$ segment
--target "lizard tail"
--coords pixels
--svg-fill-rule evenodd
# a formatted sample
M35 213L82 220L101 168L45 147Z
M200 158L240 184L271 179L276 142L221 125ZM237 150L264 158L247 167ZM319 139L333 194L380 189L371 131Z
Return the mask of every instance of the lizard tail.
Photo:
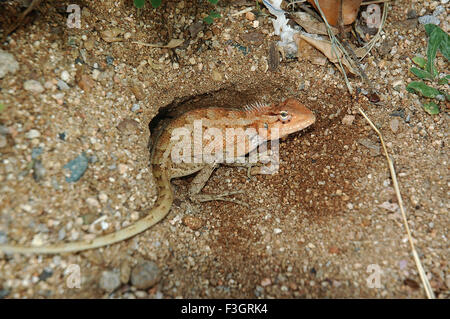
M24 253L47 254L54 254L70 252L76 252L100 247L113 244L130 238L146 230L157 223L165 217L170 210L173 200L173 194L171 188L169 177L165 168L155 164L153 167L153 173L158 189L158 197L155 204L151 209L146 217L127 227L113 233L98 237L92 240L86 241L80 241L69 243L63 243L40 247L38 246L8 245L0 245L0 251L8 253Z

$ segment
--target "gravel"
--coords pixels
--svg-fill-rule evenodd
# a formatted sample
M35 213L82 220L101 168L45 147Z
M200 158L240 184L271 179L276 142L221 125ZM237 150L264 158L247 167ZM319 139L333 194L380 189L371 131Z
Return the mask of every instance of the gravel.
M14 56L10 53L1 49L0 50L0 79L4 77L7 73L11 73L12 74L16 73L19 68L19 65Z
M44 92L44 88L40 82L36 80L28 80L24 82L24 89L31 92L36 93L40 93Z
M150 288L156 284L160 280L161 272L158 266L154 262L150 261L143 261L134 267L131 273L131 284L135 287L139 289L146 289Z
M120 279L120 275L118 272L112 271L103 271L100 278L99 285L101 289L109 293L114 291L115 290L120 287L121 283Z

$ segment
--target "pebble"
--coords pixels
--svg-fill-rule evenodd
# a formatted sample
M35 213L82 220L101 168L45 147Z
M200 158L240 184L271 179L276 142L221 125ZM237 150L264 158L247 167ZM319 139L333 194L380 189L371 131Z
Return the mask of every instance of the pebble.
M32 139L40 137L41 135L39 131L35 129L32 129L26 133L25 136L28 139Z
M135 267L134 267L131 273L131 282L133 286L139 289L146 289L150 288L156 284L160 279L161 275L161 271L155 263L151 261L144 261L140 263Z
M0 79L2 78L8 73L14 74L19 68L19 65L12 54L1 49L0 50Z
M188 216L184 216L182 219L183 224L193 230L197 230L204 226L204 221L201 219L197 217L186 215Z
M6 244L8 240L7 241L7 237L6 233L5 233L1 231L0 232L0 244Z
M415 19L417 16L417 11L413 9L410 9L407 13L407 18L410 19Z
M44 90L44 88L39 81L35 80L28 80L24 82L24 89L28 91L30 91L34 93L42 93Z
M126 260L122 262L120 268L120 279L122 283L122 284L126 284L129 282L131 273L131 268L129 262Z
M41 161L39 160L34 160L33 169L33 177L36 182L38 182L42 180L45 175L46 170Z
M49 278L53 275L53 271L52 269L47 267L48 268L45 268L39 276L39 280L44 281Z
M271 282L270 278L264 278L261 282L261 286L264 287L265 287L271 284Z
M213 70L212 73L212 77L214 81L222 81L223 77L221 73L215 70Z
M99 283L100 288L106 291L107 292L111 292L117 289L121 284L120 277L118 273L113 271L103 271L101 275L101 277Z
M105 204L106 203L108 199L108 195L102 192L102 193L99 194L98 197L101 203Z
M67 82L70 80L70 75L68 71L64 70L63 72L62 70L61 76L61 80Z
M92 79L97 80L100 75L100 71L98 69L94 69L92 72Z
M100 204L97 199L93 197L90 197L86 199L86 203L89 208L94 210L98 210L100 208Z
M131 109L132 112L138 112L136 111L140 110L140 105L137 103L133 104L133 105Z
M427 24L433 24L438 25L440 24L440 20L436 17L432 15L426 15L418 18L419 23L424 25Z
M353 121L354 121L355 117L354 115L345 115L342 120L342 124L347 125L352 125Z
M396 118L389 120L389 126L393 133L397 133L397 132L399 128L399 120Z
M0 289L0 299L2 299L6 297L10 294L10 290L6 289Z
M446 11L446 10L443 6L439 5L440 6L437 6L435 10L433 12L433 16L437 17L438 16Z
M7 145L7 140L5 136L1 135L0 136L0 148L6 147Z
M282 232L283 231L279 228L275 228L274 230L274 234L278 234Z
M58 79L57 84L57 85L59 89L64 91L65 90L69 90L70 88L68 84L63 80L62 79Z
M84 151L82 154L77 157L73 160L72 160L65 165L64 164L64 168L68 169L71 171L71 175L68 177L66 177L66 181L69 182L75 182L79 180L82 177L88 166L88 159L85 154Z
M246 19L250 21L254 21L255 19L255 14L250 11L251 12L247 12L245 15Z
M62 241L66 236L66 230L65 232L64 228L61 228L58 232L58 241Z

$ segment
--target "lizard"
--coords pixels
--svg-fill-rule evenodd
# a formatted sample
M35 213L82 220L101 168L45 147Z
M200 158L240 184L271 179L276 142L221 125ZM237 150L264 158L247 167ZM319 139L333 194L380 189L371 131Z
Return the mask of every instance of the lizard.
M134 223L113 233L100 236L90 240L58 243L45 246L32 246L8 244L0 244L0 251L8 253L22 253L53 254L75 252L107 246L130 238L148 229L163 219L170 211L174 198L170 180L197 173L193 180L189 191L191 198L203 195L199 193L217 166L222 163L213 160L208 162L202 161L201 157L193 161L184 161L174 160L174 149L180 146L180 142L174 138L174 132L178 129L187 134L185 138L194 135L196 121L201 120L202 135L208 129L215 128L216 132L223 133L227 128L244 129L252 128L256 130L266 129L268 134L246 135L245 147L232 152L237 156L242 156L246 155L264 142L280 138L299 131L309 126L315 122L315 114L297 100L290 98L283 102L271 105L259 103L238 108L205 107L191 110L171 120L160 132L154 139L151 149L150 162L155 183L157 187L158 195L155 203L146 216ZM193 152L191 158L199 157L195 148L194 142L178 154ZM220 142L221 138L216 138L209 144L216 151L220 151L223 146ZM205 200L227 200L223 197L239 192L231 192L224 195L212 195ZM222 142L229 142L234 146L238 143L234 141L228 141L226 133L222 138ZM277 134L270 135L276 130Z

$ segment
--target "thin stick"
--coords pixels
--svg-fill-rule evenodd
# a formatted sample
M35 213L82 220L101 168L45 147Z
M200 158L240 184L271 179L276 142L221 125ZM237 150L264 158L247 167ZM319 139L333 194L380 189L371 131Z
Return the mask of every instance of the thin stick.
M236 12L230 15L232 16L236 16L249 12L253 10L254 9L250 7L245 9L244 9L240 11Z
M373 4L384 3L388 3L392 1L393 0L372 0L374 1L370 1L362 2L361 5L368 5Z
M42 0L33 0L29 7L20 14L17 20L13 25L13 26L8 29L5 33L3 38L6 39L7 36L11 33L18 27L20 26L22 22L29 13L39 5Z
M404 209L401 195L393 163L389 155L386 147L381 133L363 111L361 108L358 108L359 112L363 115L373 129L375 130L379 137L387 160L389 167L391 176L396 194L402 216L404 225L406 230L412 253L422 282L426 293L429 299L435 299L435 296L425 272L417 252L415 248Z
M353 90L351 85L349 81L339 55L338 55L336 51L336 47L340 49L340 50L343 54L346 59L351 63L351 60L348 55L346 51L342 46L339 41L335 36L332 31L331 27L328 22L318 2L318 0L314 0L315 4L317 7L327 28L327 31L332 45L331 46L333 53L336 57L338 60L341 71L343 73L345 82L350 94L353 94Z

